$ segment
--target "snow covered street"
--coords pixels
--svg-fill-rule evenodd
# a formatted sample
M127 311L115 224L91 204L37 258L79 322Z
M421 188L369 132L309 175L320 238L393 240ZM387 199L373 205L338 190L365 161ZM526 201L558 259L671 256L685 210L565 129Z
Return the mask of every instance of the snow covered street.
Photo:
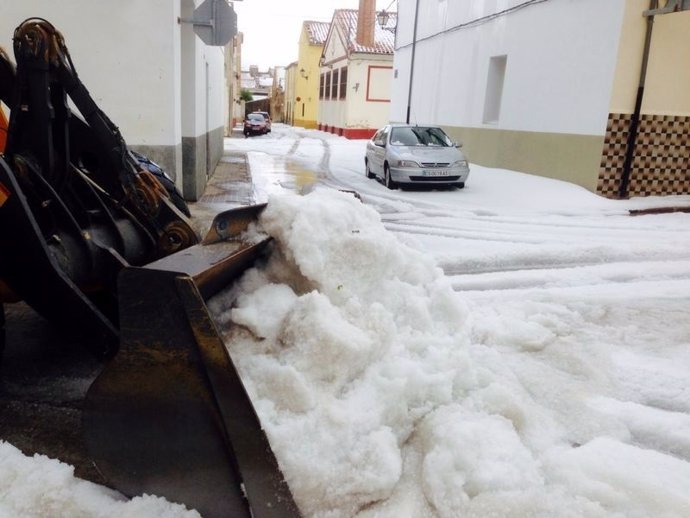
M364 141L350 141L320 132L288 129L267 137L226 141L229 148L246 150L259 190L270 202L263 224L278 241L281 255L250 275L232 320L241 325L228 341L248 383L298 502L309 516L686 516L690 514L690 382L690 324L690 238L687 213L632 217L628 210L688 204L688 197L611 201L573 185L519 173L473 166L466 189L443 191L390 191L363 175ZM357 191L366 207L346 195L334 195L323 187ZM286 191L309 195L294 200Z
M226 152L246 152L257 202L268 201L258 229L276 240L271 258L247 272L235 290L212 301L211 309L226 332L225 341L249 392L299 507L305 516L329 518L567 517L684 518L690 511L690 213L631 216L629 210L690 205L690 196L607 201L574 184L474 165L463 190L390 190L364 175L364 141L275 124L269 136L225 139ZM28 459L7 443L0 443L0 516L194 516L198 514L150 497L126 502L108 489L71 478L68 466L43 458Z

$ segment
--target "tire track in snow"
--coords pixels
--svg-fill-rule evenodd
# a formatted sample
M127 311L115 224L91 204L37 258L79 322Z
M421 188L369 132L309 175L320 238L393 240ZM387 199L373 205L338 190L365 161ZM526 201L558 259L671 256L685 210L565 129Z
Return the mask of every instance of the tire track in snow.
M495 291L508 290L513 291L543 289L568 289L594 287L598 285L645 284L655 283L658 287L664 284L685 283L690 284L690 259L684 258L676 260L653 260L643 261L631 259L615 260L611 259L597 263L578 262L570 264L532 265L520 269L518 265L496 267L492 270L455 271L443 269L445 273L450 279L451 284L456 291Z
M549 262L537 263L533 262L518 263L514 260L501 264L482 265L475 262L468 262L464 264L439 262L439 266L447 276L469 276L499 273L533 271L542 271L542 272L601 266L613 264L643 264L638 257L634 258L616 257L609 257L602 259L581 259L577 261L570 261L566 259L562 261L554 260ZM663 261L669 265L673 263L687 263L690 276L690 258L685 256ZM657 262L655 258L650 258L648 262Z

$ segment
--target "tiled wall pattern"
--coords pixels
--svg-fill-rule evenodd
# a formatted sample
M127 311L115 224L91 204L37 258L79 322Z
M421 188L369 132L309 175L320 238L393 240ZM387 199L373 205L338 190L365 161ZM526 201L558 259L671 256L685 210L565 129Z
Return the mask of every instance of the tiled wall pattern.
M690 117L654 115L642 115L640 120L634 157L632 165L628 189L628 196L641 196L679 194L690 194ZM626 144L631 114L609 114L597 188L597 193L610 198L617 198L626 150Z

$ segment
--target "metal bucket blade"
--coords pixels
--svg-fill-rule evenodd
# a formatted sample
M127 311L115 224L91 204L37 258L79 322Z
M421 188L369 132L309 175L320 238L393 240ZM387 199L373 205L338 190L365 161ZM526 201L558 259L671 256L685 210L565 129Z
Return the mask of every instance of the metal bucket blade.
M245 516L272 518L300 515L247 393L206 307L202 291L213 292L214 277L231 277L253 263L265 243L240 247L223 261L208 250L194 253L194 247L142 268L127 268L120 275L119 287L121 334L121 350L90 388L86 402L84 424L87 444L99 468L113 486L129 496L145 493L156 494L197 509L204 517Z
M256 221L259 215L267 205L265 203L255 205L243 206L231 209L217 214L214 219L207 234L203 240L203 244L208 244L238 236L248 228L250 224Z

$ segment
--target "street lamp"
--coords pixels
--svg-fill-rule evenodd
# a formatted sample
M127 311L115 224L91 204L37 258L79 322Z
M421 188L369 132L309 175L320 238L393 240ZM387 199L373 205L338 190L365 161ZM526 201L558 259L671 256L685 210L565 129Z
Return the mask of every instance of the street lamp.
M384 9L377 14L377 22L381 28L386 28L384 27L388 24L389 18L390 16L388 12Z

